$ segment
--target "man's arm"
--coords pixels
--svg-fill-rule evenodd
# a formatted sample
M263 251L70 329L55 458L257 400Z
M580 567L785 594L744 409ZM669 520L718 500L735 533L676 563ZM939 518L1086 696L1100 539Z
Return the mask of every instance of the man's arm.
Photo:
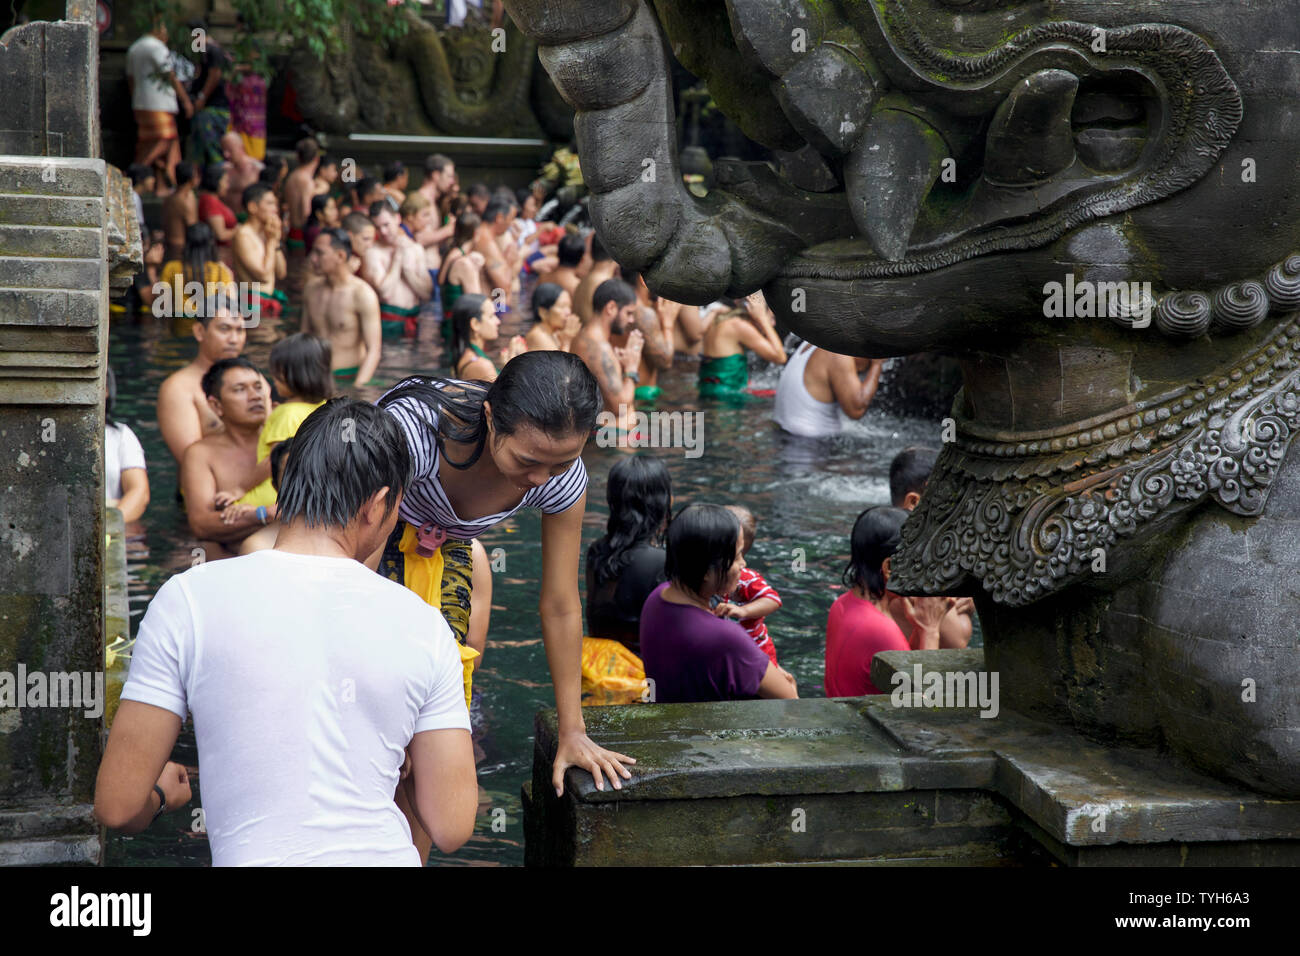
M116 505L122 513L124 522L136 521L142 516L150 500L150 490L146 469L133 467L121 470L120 477L122 496Z
M354 296L354 303L366 352L354 383L359 386L371 381L375 374L381 358L382 343L382 335L379 300L373 289L366 285L357 286Z
M274 284L276 261L274 247L264 239L260 251L253 238L251 228L237 228L234 239L233 251L236 262L242 271L269 288Z
M861 418L869 406L877 389L883 364L883 360L873 360L864 379L859 379L853 357L836 355L830 363L829 385L835 401L849 418L856 420Z
M783 345L775 336L775 331L765 327L760 329L755 321L746 320L745 322L736 324L736 339L745 347L767 361L783 366L787 360Z
M427 301L432 295L432 279L425 262L423 248L412 240L399 246L398 255L401 260L402 277L420 301Z
M618 359L614 350L608 343L602 342L598 344L599 356L592 370L597 380L607 409L616 409L621 405L630 405L634 402L635 392L635 383L624 374L625 369Z
M426 731L415 734L409 747L414 785L414 805L422 825L442 853L453 853L467 841L473 832L478 802L478 792L471 735L466 729L454 728Z
M192 796L185 769L181 765L168 762L182 723L181 718L167 709L133 700L122 700L115 717L98 772L94 800L94 813L97 820L106 827L132 834L145 830L160 805L153 788L155 784L163 788L168 809L174 809L188 803Z
M671 368L673 358L672 323L670 319L665 323L663 314L654 309L639 306L637 310L637 327L641 330L644 340L642 358L650 367L660 370Z
M183 86L177 78L174 72L169 73L170 82L177 95L178 102L187 119L192 116L194 111L193 106L188 95Z
M474 249L482 254L484 258L484 268L493 287L509 291L511 284L511 277L505 260L498 245L494 241L488 240L476 239Z
M187 517L192 531L196 537L222 542L241 538L261 524L253 508L239 521L228 524L222 519L222 512L216 510L214 503L218 489L214 475L208 463L207 450L196 443L186 450L182 463L181 474Z
M175 459L180 462L189 446L203 437L202 423L191 398L177 380L169 379L160 388L157 406L157 417L164 440Z

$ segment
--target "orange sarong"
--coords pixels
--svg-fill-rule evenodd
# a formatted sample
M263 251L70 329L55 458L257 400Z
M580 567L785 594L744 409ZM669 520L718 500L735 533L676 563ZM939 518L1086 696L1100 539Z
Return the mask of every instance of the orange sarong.
M134 114L138 137L141 142L178 139L178 132L175 114L164 111L150 110L133 110Z

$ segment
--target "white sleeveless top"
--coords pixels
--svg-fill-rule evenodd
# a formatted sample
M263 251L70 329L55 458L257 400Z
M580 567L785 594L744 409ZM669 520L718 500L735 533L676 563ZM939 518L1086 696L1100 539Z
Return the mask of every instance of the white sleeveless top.
M794 434L809 437L825 437L839 434L842 427L840 411L837 402L822 402L811 396L804 383L804 373L809 359L816 348L810 343L803 343L798 347L781 372L775 398L774 419L779 426Z

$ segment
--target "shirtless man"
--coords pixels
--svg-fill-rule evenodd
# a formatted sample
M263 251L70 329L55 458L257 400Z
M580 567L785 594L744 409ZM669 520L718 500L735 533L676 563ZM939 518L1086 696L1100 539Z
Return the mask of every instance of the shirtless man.
M441 262L438 241L434 241L436 231L434 227L434 208L423 194L413 190L399 208L403 231L422 248L431 281L436 282L436 278Z
M376 231L374 225L368 217L360 213L349 213L341 219L341 227L347 232L351 247L350 267L355 274L374 288L375 284L370 279L365 267L365 254L375 243Z
M165 242L164 262L181 259L184 250L185 232L188 227L198 222L198 207L196 191L199 180L196 168L188 162L181 162L176 165L176 190L163 199L162 212Z
M238 281L256 289L262 311L273 316L279 315L286 298L282 292L277 293L276 281L285 277L287 269L285 258L281 248L282 223L277 199L269 187L259 182L246 189L243 195L243 208L248 212L248 219L236 229L233 245L235 274Z
M558 264L556 268L542 275L540 281L553 283L561 286L572 298L581 280L583 273L578 270L586 253L586 241L578 234L569 234L559 241L557 251Z
M401 161L396 160L384 167L383 171L382 186L383 191L393 199L394 204L399 207L406 197L406 189L409 182L409 172Z
M423 248L402 231L399 219L386 202L382 201L372 207L372 218L377 234L375 243L366 253L364 261L367 278L375 287L380 299L382 328L387 332L414 336L418 328L418 316L420 305L432 296L432 279L426 267Z
M312 186L313 195L329 194L333 190L340 177L339 162L335 159L323 155L319 158Z
M192 326L194 336L198 343L198 354L189 363L166 378L159 389L157 404L157 419L162 436L173 456L179 463L190 445L220 429L221 421L211 409L201 387L202 377L215 362L239 356L245 347L246 333L242 319L235 314L234 305L223 295L210 296Z
M661 390L657 384L659 371L671 368L674 354L674 330L676 313L669 308L678 304L651 295L640 272L620 269L623 280L635 290L637 298L637 315L635 327L642 333L644 343L638 372L640 379L635 390L635 399L652 400L659 397ZM624 344L621 339L615 338L616 344Z
M452 236L454 229L454 216L444 225L438 222L440 215L440 201L454 190L456 182L455 168L453 162L447 157L441 154L432 154L425 160L425 177L417 191L428 200L434 212L430 235L425 238L417 234L416 239L427 247L431 244L439 246Z
M617 427L622 431L628 431L633 422L635 389L639 378L637 371L641 360L643 337L639 329L634 328L637 305L634 291L621 279L609 279L596 289L592 299L593 311L591 318L585 321L570 350L582 359L596 378L599 385L605 410L617 416ZM628 335L626 346L621 348L613 346L611 338Z
M481 219L492 197L492 191L484 184L479 182L471 185L466 194L470 209Z
M304 290L302 330L328 340L331 346L331 364L336 383L341 386L365 384L372 379L380 361L381 337L378 297L369 284L353 274L350 263L353 250L347 233L341 229L325 229L319 234L309 255L309 262L315 276L307 281Z
M231 209L238 210L242 208L242 197L245 190L259 180L264 164L246 154L242 139L238 133L232 131L224 134L221 139L222 152L227 165L227 180L226 193L220 197Z
M181 479L189 525L210 560L236 555L240 541L275 518L275 504L259 508L236 504L234 500L261 481L257 458L258 437L270 409L269 387L263 375L245 358L237 357L218 361L202 376L202 387L211 411L222 423L222 429L193 443L185 452L181 465Z
M473 249L482 255L485 263L483 269L486 288L504 290L507 294L512 289L517 272L517 267L512 271L509 259L499 240L508 233L511 220L511 207L502 201L493 199L486 207L481 223L474 237Z
M572 308L585 323L592 316L592 299L594 290L609 279L618 276L618 265L614 262L594 231L590 235L590 253L591 265L586 275L581 279L572 295L573 300Z
M290 229L289 236L291 250L303 250L303 229L310 214L310 203L315 193L314 184L319 158L319 147L314 139L306 138L296 143L297 166L289 173L284 185L284 197L288 208Z

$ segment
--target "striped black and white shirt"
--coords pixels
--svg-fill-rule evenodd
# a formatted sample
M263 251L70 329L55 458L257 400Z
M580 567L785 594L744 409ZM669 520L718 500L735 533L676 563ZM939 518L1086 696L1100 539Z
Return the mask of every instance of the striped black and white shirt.
M547 515L566 511L579 501L586 491L587 473L580 457L563 473L528 491L518 505L506 511L473 519L463 519L456 515L441 486L438 476L438 448L428 428L436 425L437 413L415 396L407 396L382 407L396 418L407 438L412 465L412 479L399 508L401 518L416 527L431 522L447 531L450 537L462 540L478 537L522 508L537 508Z

